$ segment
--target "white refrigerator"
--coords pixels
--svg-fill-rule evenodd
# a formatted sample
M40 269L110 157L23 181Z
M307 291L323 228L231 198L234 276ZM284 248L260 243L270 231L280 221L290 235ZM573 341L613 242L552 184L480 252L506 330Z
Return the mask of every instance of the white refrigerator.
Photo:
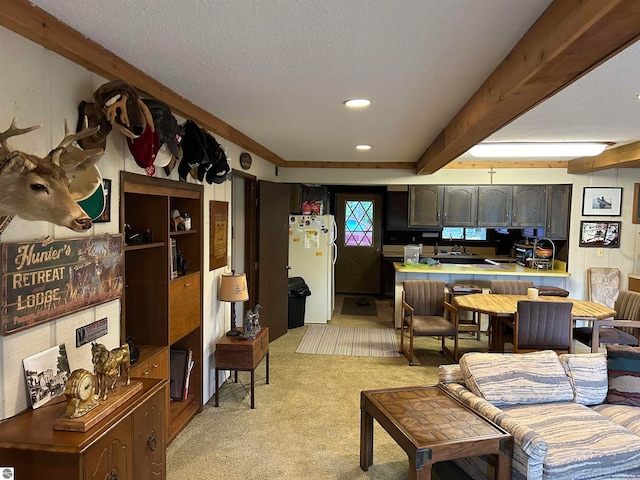
M289 272L288 277L302 277L309 287L311 295L306 298L304 324L315 323L327 323L331 318L334 306L334 267L337 256L337 249L335 243L337 236L336 224L333 215L309 215L289 214Z

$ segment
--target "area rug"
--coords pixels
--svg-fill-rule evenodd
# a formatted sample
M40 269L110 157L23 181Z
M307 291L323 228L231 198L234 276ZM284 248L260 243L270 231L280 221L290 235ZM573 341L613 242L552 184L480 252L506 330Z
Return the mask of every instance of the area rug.
M309 325L295 353L310 354L369 357L400 357L399 348L394 329L387 328L346 327L323 325Z
M344 297L341 314L346 315L354 315L377 316L377 312L375 299L370 297Z

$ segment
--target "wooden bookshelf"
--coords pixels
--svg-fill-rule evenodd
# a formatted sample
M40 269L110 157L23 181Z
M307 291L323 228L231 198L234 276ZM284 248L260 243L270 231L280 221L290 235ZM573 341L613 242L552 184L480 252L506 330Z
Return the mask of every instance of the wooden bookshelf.
M194 363L190 376L188 399L180 401L167 400L169 407L167 412L168 438L169 444L202 408L202 282L203 260L203 186L194 184L150 177L121 171L120 185L121 231L125 232L125 223L133 233L151 231L151 244L125 246L125 289L121 333L123 342L129 335L141 349L140 366L133 370L139 375L170 379L169 350L173 347L191 350ZM171 245L172 238L186 262L186 274L170 279ZM188 231L172 231L170 217L175 208L181 213L188 212L193 227Z

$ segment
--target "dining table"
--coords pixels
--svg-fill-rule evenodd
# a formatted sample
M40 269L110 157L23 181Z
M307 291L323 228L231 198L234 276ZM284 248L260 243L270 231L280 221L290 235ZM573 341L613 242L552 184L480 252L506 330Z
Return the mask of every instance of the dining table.
M515 295L479 293L453 297L452 302L456 309L487 314L490 320L489 331L489 351L504 352L504 346L501 335L494 333L502 331L498 326L502 323L513 324L513 319L517 310L518 300L533 300L527 295ZM600 303L566 297L550 296L539 296L534 300L551 302L568 301L572 303L572 318L574 322L580 320L591 322L616 316L615 310ZM570 343L570 354L573 349L573 342Z

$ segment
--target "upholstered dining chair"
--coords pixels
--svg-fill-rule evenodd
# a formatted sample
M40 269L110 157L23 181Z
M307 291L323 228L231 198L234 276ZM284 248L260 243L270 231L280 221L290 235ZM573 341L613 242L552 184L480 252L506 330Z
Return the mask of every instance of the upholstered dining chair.
M403 282L402 305L401 351L408 360L410 365L413 365L414 357L414 336L432 336L441 337L442 353L457 363L458 357L458 337L457 310L445 300L445 283L438 280L408 280ZM447 337L453 337L454 345L453 352L444 344ZM408 347L404 344L408 334Z
M489 293L494 294L519 295L527 295L528 289L533 287L533 282L525 280L490 280ZM489 323L487 331L489 338L489 345L503 352L504 339L502 338L513 334L510 328L498 321L498 319L489 315ZM494 327L498 328L499 325L500 331L494 331Z
M636 292L623 290L619 292L613 307L616 312L615 318L594 321L592 326L586 327L578 327L574 328L574 338L586 345L591 347L593 353L598 352L599 346L609 344L617 344L635 346L639 346L640 326L640 293Z
M525 280L490 280L490 293L496 294L519 295L527 295L528 289L533 287L533 282Z
M505 343L510 341L513 345L513 353L521 353L539 350L553 350L559 353L567 353L571 350L573 322L571 312L573 306L572 302L566 301L551 302L530 300L519 300L517 307L517 311L514 319L513 338L505 338Z

